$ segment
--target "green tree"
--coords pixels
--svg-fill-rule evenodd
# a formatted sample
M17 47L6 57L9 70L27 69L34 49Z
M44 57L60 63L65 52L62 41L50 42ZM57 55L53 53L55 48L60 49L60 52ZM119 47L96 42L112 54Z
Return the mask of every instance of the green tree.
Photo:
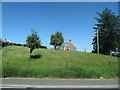
M41 46L41 42L39 36L37 35L37 31L33 30L31 30L31 35L28 36L26 41L27 45L30 49L30 55L31 57L31 53L32 53L34 49L39 48Z
M115 15L115 13L111 10L107 8L101 13L96 13L99 15L99 19L98 17L94 18L96 19L98 24L95 24L96 27L92 27L95 29L95 33L96 32L94 37L93 40L92 45L93 43L93 52L97 52L97 31L98 29L99 37L99 50L100 50L99 52L103 54L110 54L111 56L111 53L116 51L116 48L117 50L119 45L118 39L120 38L118 38L120 34L120 30L119 25L120 24L119 21L119 17Z
M50 44L54 46L55 50L56 48L56 47L61 45L64 41L64 39L61 32L56 32L56 33L51 35L50 42Z

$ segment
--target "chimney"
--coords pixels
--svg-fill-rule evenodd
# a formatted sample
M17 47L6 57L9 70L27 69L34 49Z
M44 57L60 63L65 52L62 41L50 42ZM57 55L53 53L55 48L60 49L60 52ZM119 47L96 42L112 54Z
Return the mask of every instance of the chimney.
M71 38L69 41L70 42L72 42Z

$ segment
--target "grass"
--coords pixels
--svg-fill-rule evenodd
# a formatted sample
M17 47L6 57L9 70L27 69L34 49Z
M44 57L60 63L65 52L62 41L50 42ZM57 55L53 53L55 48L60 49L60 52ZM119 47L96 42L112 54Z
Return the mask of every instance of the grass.
M46 49L35 49L32 54L30 62L29 59L29 48L25 47L11 46L7 46L9 47L4 47L2 50L2 70L3 68L2 76L5 77L25 77L44 78L101 78L99 77L108 78L117 78L118 76L118 58L110 56L100 55L95 54L91 53L80 52L74 51L54 50Z

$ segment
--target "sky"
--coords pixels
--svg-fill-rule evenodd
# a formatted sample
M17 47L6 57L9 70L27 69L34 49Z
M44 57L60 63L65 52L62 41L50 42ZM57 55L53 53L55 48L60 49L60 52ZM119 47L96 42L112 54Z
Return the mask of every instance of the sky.
M31 34L31 29L37 30L42 43L42 45L46 46L50 49L54 47L48 43L50 43L50 38L51 34L53 34L57 32L57 31L62 32L64 38L64 42L68 42L71 39L74 44L76 45L77 49L77 51L83 51L86 49L87 52L91 52L93 48L91 42L92 44L92 40L95 34L93 27L97 22L95 19L95 17L99 17L96 13L96 12L100 12L101 13L106 7L114 11L116 16L117 14L118 16L118 3L116 2L3 2L2 5L2 38L5 39L9 40L9 41L18 43L23 44L27 43L26 42L26 37Z

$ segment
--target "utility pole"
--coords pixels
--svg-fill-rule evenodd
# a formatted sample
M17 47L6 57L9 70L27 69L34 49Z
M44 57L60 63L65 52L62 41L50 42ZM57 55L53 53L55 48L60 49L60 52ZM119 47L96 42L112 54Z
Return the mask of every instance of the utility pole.
M97 51L99 55L99 32L97 28Z

